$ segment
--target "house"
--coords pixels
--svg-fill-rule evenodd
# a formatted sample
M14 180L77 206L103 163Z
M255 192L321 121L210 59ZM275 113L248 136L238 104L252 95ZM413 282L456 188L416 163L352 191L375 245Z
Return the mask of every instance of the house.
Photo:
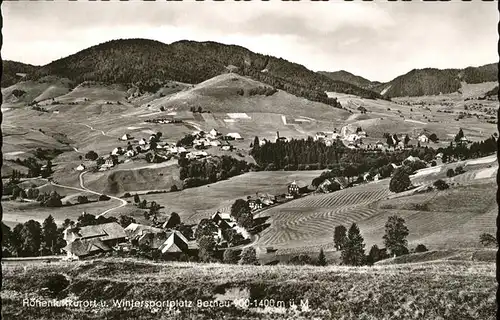
M80 227L68 227L63 233L63 239L68 243L64 249L67 253L68 258L77 258L89 255L96 252L109 251L113 246L126 240L126 235L124 229L116 222Z
M125 234L128 239L133 239L144 234L149 233L160 233L164 232L164 230L160 228L156 228L151 226L140 224L134 223L130 223L124 230Z
M220 148L222 148L222 150L226 151L230 151L232 148L232 146L228 145L224 145Z
M113 155L122 155L123 153L123 149L120 147L116 147L118 148L114 148L111 153Z
M156 135L152 134L154 135L150 135L149 140L150 142L154 140L156 140L157 136L156 138Z
M100 253L107 252L111 251L111 248L98 239L91 239L85 240L77 239L69 243L62 249L66 251L67 255L65 259L77 259L89 256L95 254Z
M129 150L124 154L128 157L132 157L136 155L136 151L132 150Z
M225 136L230 137L236 140L241 140L243 139L239 133L238 133L232 132L234 133L229 133Z
M342 136L338 133L334 132L332 135L332 139L335 140L342 138L340 137Z
M323 132L317 132L314 138L315 141L319 141L323 140L327 138L327 135Z
M266 144L267 142L267 140L263 139L264 140L259 140L259 146L262 146Z
M215 146L216 147L221 145L221 142L218 140L213 140L209 142L211 143L210 144L211 146Z
M366 132L364 131L358 131L357 134L360 138L366 138L367 136Z
M465 144L470 143L470 142L464 135L459 141L460 144Z
M362 141L360 137L356 134L350 134L345 138L345 142L346 141L348 146L351 145L356 147L357 146L362 143Z
M293 196L298 195L300 192L300 187L298 183L294 180L293 182L288 185L288 193Z
M247 203L251 210L254 211L259 210L263 208L263 204L260 198L254 197L256 198L249 198L247 201Z
M384 145L381 141L377 141L375 144L375 146L376 148L381 150L384 149Z
M105 161L105 163L100 167L106 168L110 168L115 166L115 164L112 158L113 157L108 157Z
M340 185L340 188L343 189L347 188L348 184L347 180L343 177L336 177L332 180L336 182Z
M85 170L85 166L82 164L80 164L76 169L77 171L81 171Z
M443 153L439 153L436 155L436 159L442 159L443 157Z
M220 133L215 129L211 129L213 130L210 130L209 134L214 137L216 137L220 135Z
M147 141L143 138L142 137L139 141L139 145L146 145L147 143Z
M421 143L427 143L429 142L429 138L424 134L420 134L422 135L418 136L417 140Z
M416 157L410 156L406 158L403 162L409 161L410 162L421 161L419 157Z
M124 141L132 139L132 137L127 133L123 135L120 139L120 140Z
M177 150L178 153L181 154L186 154L189 152L183 147L178 147Z

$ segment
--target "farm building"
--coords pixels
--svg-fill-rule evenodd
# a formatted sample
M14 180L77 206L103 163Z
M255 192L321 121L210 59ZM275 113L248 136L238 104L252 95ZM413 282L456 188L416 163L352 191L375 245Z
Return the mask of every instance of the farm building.
M123 135L120 139L120 140L124 141L132 139L132 137L127 133Z
M408 161L413 162L417 161L421 161L420 158L411 156L407 157L403 162Z
M367 136L366 132L364 131L358 131L357 134L360 138L366 138Z
M96 252L109 251L113 246L126 240L126 235L124 229L116 222L97 225L92 225L79 228L77 227L68 227L63 233L63 239L68 243L64 249L66 251L69 258L77 258L95 253Z
M221 142L218 140L213 140L209 142L211 143L210 144L211 146L215 146L216 147L221 145Z
M323 132L317 132L314 138L316 140L314 141L319 141L323 140L327 138L327 135Z
M147 143L147 141L143 138L142 137L139 141L139 145L146 145Z
M427 143L429 142L429 138L424 134L420 135L417 139L420 143Z
M121 147L116 147L118 148L114 148L111 153L113 155L122 155L123 153L123 151Z
M173 231L171 232L167 232L167 238L164 243L160 245L158 249L163 253L176 254L185 253L189 251L188 241L181 232L177 231Z
M221 134L215 129L211 129L213 130L210 130L209 134L213 136L214 137L216 137Z
M136 151L132 150L129 150L124 154L128 157L132 157L136 155Z
M147 233L160 233L164 231L163 229L135 223L130 223L124 230L125 233L128 239L133 239L137 237L137 236L141 236Z
M82 164L80 164L76 169L77 171L81 171L85 170L85 166Z
M249 206L252 211L259 210L263 208L263 206L262 202L259 198L255 197L250 197L247 201L248 206Z

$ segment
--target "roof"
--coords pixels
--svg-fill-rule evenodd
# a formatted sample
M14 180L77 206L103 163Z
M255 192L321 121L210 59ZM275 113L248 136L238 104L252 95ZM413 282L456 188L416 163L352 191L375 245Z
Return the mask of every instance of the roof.
M99 239L94 239L82 240L78 239L72 242L62 249L77 256L85 256L96 252L103 251L110 251L111 249Z
M158 249L163 253L179 253L188 250L188 240L178 231L173 231L167 239Z
M125 233L128 238L133 238L136 236L148 233L159 233L163 232L163 229L135 223L130 223L124 230Z
M173 232L163 232L159 233L147 233L139 237L138 242L141 245L146 245L151 248L153 249L157 249L161 247L172 233Z
M236 139L241 139L241 135L238 133L232 132L234 133L228 133L227 136L234 137Z
M115 222L110 222L112 223L108 223L96 225L92 225L79 228L78 233L80 239L98 238L103 241L113 240L116 239L125 238L126 236L124 229L119 224Z

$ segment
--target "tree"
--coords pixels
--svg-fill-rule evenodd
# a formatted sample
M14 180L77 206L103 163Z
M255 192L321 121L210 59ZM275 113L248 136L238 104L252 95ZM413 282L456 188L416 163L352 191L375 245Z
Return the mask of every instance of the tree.
M223 262L229 264L237 264L240 258L240 256L237 250L234 250L228 249L224 251L223 258Z
M460 128L458 133L457 134L454 139L455 142L460 142L460 141L464 136L464 134L462 128Z
M214 222L210 219L202 219L199 223L196 229L195 238L199 239L204 236L208 236L213 237L215 232L216 234L218 229Z
M393 192L398 193L406 190L410 187L411 183L408 173L403 170L405 169L400 168L398 169L397 169L390 181L389 188L390 191Z
M132 223L136 223L136 220L132 217L125 215L121 215L119 220L119 224L124 228L125 228L131 224Z
M52 254L56 254L55 249L57 241L58 235L58 229L53 217L50 214L44 221L42 227L42 254L45 255Z
M177 184L176 186L175 184L171 186L170 191L171 192L175 192L179 191L179 190L177 186Z
M407 242L406 238L409 234L409 231L405 224L405 220L403 218L396 216L390 216L387 221L385 225L385 234L383 237L385 246L392 256L393 255L400 256L408 253Z
M216 246L216 244L213 236L211 235L204 235L197 239L197 240L199 248L199 256L200 260L206 262L210 262L214 260L214 253Z
M444 180L440 179L433 183L434 187L439 190L445 190L449 188L449 186Z
M76 226L81 228L82 227L90 225L95 225L97 221L96 220L96 216L91 214L84 213L78 217L77 221Z
M317 262L318 266L325 266L327 263L325 255L323 249L321 248L319 253Z
M89 202L88 198L85 196L78 196L77 198L77 202L80 204L84 204Z
M42 236L42 230L41 226L39 222L32 220L30 220L24 223L20 234L22 243L21 245L21 249L23 256L38 256L40 252Z
M251 247L248 247L242 250L244 251L241 253L241 257L239 261L239 264L242 265L259 265L259 263L256 256L256 252L255 248Z
M455 174L454 170L450 168L450 169L447 170L446 175L446 176L450 178L454 176Z
M85 158L89 160L94 161L98 159L98 154L94 151L90 150L92 151L90 151L85 154Z
M179 225L181 224L181 219L179 215L175 212L172 212L168 221L167 222L166 228L170 228L171 229L175 228Z
M364 249L365 246L363 237L361 236L360 231L357 225L354 222L349 229L346 241L343 249L341 255L342 263L346 265L359 266L365 264L366 259Z
M480 243L484 246L495 246L495 244L498 248L498 243L496 238L494 235L486 233L484 233L480 235Z
M429 136L429 140L435 143L439 140L436 134L434 133L433 133Z
M236 220L238 220L239 216L244 213L246 212L250 212L251 211L247 201L246 201L242 199L237 199L233 204L231 207L231 216Z
M252 228L254 223L253 220L253 213L249 211L242 211L237 219L237 221L238 225L246 229L248 229Z
M13 255L20 256L22 255L23 240L22 236L23 224L19 223L18 223L14 228L11 233L11 237L9 239L11 247L11 252Z
M260 142L258 136L255 136L253 143L251 149L252 147L251 154L253 155L257 155L260 149Z
M336 250L342 250L344 247L346 240L347 235L346 237L347 230L345 226L342 225L336 226L334 230L334 242Z
M368 265L372 265L383 258L381 256L381 251L378 247L377 245L373 245L370 250L367 259L367 263Z
M463 174L465 172L462 166L458 166L455 170L455 174L458 175Z
M415 249L415 251L416 253L427 252L428 250L426 246L422 244L418 244Z
M139 204L140 203L140 199L138 194L135 194L134 197L134 202L135 204Z
M104 194L101 194L98 199L98 201L106 201L110 200L110 197Z
M404 145L407 146L409 144L410 140L409 136L407 134L404 139Z
M293 256L288 262L291 264L296 265L308 265L312 264L312 260L310 256L306 254L301 254L297 256Z
M11 236L12 238L12 233L10 227L9 227L2 222L1 223L1 239L2 253L2 257L8 257L12 255L12 250L10 242Z

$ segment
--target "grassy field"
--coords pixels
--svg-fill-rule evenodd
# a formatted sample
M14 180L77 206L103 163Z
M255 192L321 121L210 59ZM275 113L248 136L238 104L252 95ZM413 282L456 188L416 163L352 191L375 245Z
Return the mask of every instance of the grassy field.
M213 214L218 210L222 212L229 212L231 206L237 198L241 198L246 199L247 196L253 196L257 192L261 192L275 194L285 193L290 182L294 180L310 183L312 179L320 175L321 171L298 171L288 172L282 171L280 172L251 172L209 185L193 188L186 189L179 192L147 195L140 196L148 201L154 201L168 208L168 213L175 211L180 215L183 221L187 221L196 222Z
M259 213L260 217L269 217L270 227L262 232L256 246L263 252L264 247L275 247L281 253L300 252L317 254L320 248L329 251L334 251L332 238L336 225L343 225L348 227L354 222L359 225L367 250L373 245L383 246L384 226L389 216L396 215L403 217L410 231L408 239L411 249L421 242L431 249L480 248L479 237L481 233L495 233L496 228L495 223L496 211L495 194L496 186L493 175L479 174L495 168L487 168L489 157L466 167L467 173L448 179L445 174L448 168L457 166L457 164L449 164L438 167L438 172L426 175L418 175L412 178L412 182L417 185L428 185L441 178L455 184L451 189L413 195L413 191L402 194L394 194L389 191L388 179L339 191L329 194L311 195Z
M495 296L496 292L495 267L493 263L443 261L428 263L366 267L260 266L238 266L215 264L157 263L127 259L109 258L83 262L23 265L3 264L2 315L4 319L75 319L83 317L87 319L122 319L126 318L145 319L319 319L479 319L489 320L496 318ZM22 307L22 301L25 297L46 301L50 299L80 301L99 299L96 306L48 308L38 307ZM193 307L180 306L172 310L147 306L132 308L119 307L115 301L191 301ZM43 290L47 276L54 273L63 274L69 281L69 286L56 296L49 296ZM213 301L226 302L226 306L203 307L197 305L197 301ZM236 307L235 302L247 300L258 305L247 308Z

